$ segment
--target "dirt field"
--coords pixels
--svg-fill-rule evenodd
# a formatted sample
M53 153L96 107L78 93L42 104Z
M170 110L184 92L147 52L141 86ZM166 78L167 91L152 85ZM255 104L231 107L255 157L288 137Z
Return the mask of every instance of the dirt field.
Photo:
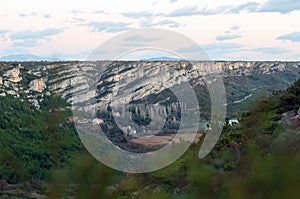
M171 142L177 143L181 141L180 140L179 138L173 138L177 135L175 134L169 134L171 135L167 135L157 136L157 135L146 137L142 137L131 139L129 142L142 145L149 146L154 146L165 145ZM189 133L180 134L182 138L183 136L183 140L190 140L194 137ZM194 140L194 142L198 142L202 134L197 134Z

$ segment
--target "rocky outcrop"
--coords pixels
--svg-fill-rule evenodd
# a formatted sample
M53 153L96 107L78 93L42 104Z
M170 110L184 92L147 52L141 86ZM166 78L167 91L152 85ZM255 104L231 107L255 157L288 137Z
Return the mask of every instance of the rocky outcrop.
M96 103L100 106L107 103L113 99L115 103L128 103L129 101L147 97L151 94L157 94L173 86L182 82L191 81L196 85L202 83L201 79L209 75L213 77L217 74L225 78L235 77L240 77L255 76L255 74L269 74L287 71L299 70L300 63L296 62L248 62L210 61L197 62L177 61L160 61L148 62L150 61L128 62L124 61L110 63L110 67L105 67L109 63L100 61L98 62L35 62L22 63L23 66L10 63L0 63L0 97L9 94L18 97L22 97L39 108L39 104L44 96L55 93L60 95L75 107L86 102ZM130 95L118 95L116 98L116 92L126 91L126 89L131 90ZM246 96L249 95L253 91L244 91ZM143 77L141 81L137 82L137 76ZM294 81L294 79L290 79L286 81ZM130 85L129 82L135 82Z
M296 113L296 111L285 112L287 113L282 114L282 122L285 126L292 127L295 129L296 129L300 130L300 107L299 109Z
M36 79L32 81L31 81L29 85L30 88L29 89L33 91L39 92L39 93L43 92L43 91L46 87L45 80L43 79Z
M5 75L7 78L8 76L8 80L14 83L17 83L21 81L22 79L22 77L20 77L20 69L18 68L14 68L8 71L7 72Z

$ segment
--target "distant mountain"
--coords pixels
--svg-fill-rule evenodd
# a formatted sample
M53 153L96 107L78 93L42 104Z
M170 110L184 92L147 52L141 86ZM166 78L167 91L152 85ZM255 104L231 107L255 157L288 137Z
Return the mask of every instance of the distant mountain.
M0 61L22 61L20 62L29 61L58 61L62 59L50 57L42 57L30 54L14 54L16 55L11 55L0 57Z
M154 57L152 58L143 59L140 61L179 61L184 59L172 57Z

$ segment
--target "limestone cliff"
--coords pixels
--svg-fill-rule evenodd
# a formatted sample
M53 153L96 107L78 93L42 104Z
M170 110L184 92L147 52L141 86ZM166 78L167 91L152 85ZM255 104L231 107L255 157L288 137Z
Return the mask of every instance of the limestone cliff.
M124 95L120 94L116 103L128 103L133 100L136 100L159 94L179 83L189 81L195 86L203 84L202 80L207 76L216 77L222 77L225 83L228 101L233 102L240 100L251 94L257 93L259 89L269 88L272 90L284 89L297 78L297 70L299 72L300 62L244 62L214 61L198 62L176 61L140 61L136 62L132 61L119 61L110 63L108 62L101 61L97 62L32 62L14 63L0 62L0 95L3 96L10 94L28 101L38 107L43 100L43 96L55 93L60 95L70 103L75 106L89 101L100 106L106 104L113 99L117 99L114 93L130 88L133 92L129 95ZM134 82L134 84L128 84L134 80L136 75L143 76L143 81Z

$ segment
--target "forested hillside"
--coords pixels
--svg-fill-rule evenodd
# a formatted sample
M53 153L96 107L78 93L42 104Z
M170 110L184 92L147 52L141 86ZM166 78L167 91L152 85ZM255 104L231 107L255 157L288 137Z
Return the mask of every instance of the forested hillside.
M72 195L79 198L152 198L159 199L176 198L180 199L203 198L273 198L298 198L300 194L299 188L300 184L300 172L299 168L300 162L300 140L299 129L293 125L289 126L282 122L283 113L290 112L299 123L300 117L297 113L299 107L300 79L285 91L275 93L270 97L257 100L251 111L242 113L239 124L232 126L227 123L220 139L213 151L203 160L198 159L198 153L201 143L195 144L178 160L166 168L155 172L143 174L129 174L125 176L103 166L87 156L80 157L70 168L58 172L51 185L49 194L54 198L65 195ZM66 187L65 184L74 184L74 187ZM60 178L63 173L66 178Z
M66 118L72 112L62 109L67 105L60 97L56 96L46 97L42 104L40 111L29 104L10 96L0 97L0 145L1 149L0 158L0 179L4 179L11 183L20 183L29 180L46 180L52 169L57 169L67 164L69 159L75 155L75 153L82 149L73 124L67 123Z
M0 178L6 180L12 184L28 183L28 187L19 187L23 192L17 194L9 191L0 192L1 196L8 198L13 197L28 198L33 191L46 195L50 198L67 198L71 196L78 198L151 198L176 198L180 199L207 198L298 198L300 182L300 150L299 117L298 113L300 101L300 79L285 91L274 93L271 97L257 99L251 110L240 115L240 123L232 126L227 122L222 135L213 151L204 159L198 159L198 153L201 142L193 144L189 150L179 159L171 165L161 170L155 172L142 174L134 174L117 172L104 166L98 162L82 149L73 124L67 123L65 119L71 113L66 109L62 108L66 105L59 97L49 97L44 102L41 110L36 110L26 103L8 96L0 98L1 102L0 142L1 146L0 163ZM292 119L290 123L285 122L284 117L288 113Z

